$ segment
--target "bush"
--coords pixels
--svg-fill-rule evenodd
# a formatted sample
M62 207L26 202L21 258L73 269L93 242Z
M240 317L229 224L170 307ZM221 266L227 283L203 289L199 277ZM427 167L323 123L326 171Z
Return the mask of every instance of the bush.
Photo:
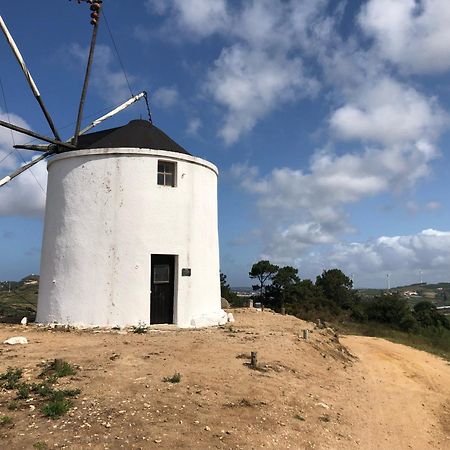
M396 294L374 297L372 300L365 302L365 309L368 320L391 325L405 331L411 330L417 326L417 323L413 316L405 299Z
M163 378L163 381L166 382L174 383L178 383L180 382L182 377L180 373L176 372L173 376Z

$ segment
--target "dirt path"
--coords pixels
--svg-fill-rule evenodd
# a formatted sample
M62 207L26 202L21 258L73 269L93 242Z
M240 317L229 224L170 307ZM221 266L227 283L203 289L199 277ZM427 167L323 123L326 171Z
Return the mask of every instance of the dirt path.
M362 412L361 416L369 419L365 427L355 432L365 449L450 449L450 367L448 363L427 353L381 339L355 336L348 336L340 340L361 360L354 369L362 378L361 383L357 383L356 402Z

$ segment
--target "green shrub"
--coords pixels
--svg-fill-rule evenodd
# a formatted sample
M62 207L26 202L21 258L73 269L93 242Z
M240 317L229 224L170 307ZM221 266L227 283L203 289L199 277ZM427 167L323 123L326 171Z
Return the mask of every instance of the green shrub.
M0 416L0 426L7 426L12 424L13 422L12 418L8 416L4 415L2 416Z
M58 378L74 375L76 374L76 369L72 365L65 361L61 359L56 359L50 363L45 367L40 376L42 377L47 376L54 377L55 382L57 377Z
M43 415L52 419L56 419L60 417L68 412L72 406L72 402L69 400L67 400L61 392L55 392L52 396L50 401L41 409Z
M3 387L9 390L15 389L17 386L22 376L23 372L23 370L19 368L13 368L9 367L5 373L0 374L0 380L4 382L2 383Z
M178 372L173 375L169 377L164 377L163 380L165 382L175 383L179 383L180 382L182 377L180 373L179 374Z

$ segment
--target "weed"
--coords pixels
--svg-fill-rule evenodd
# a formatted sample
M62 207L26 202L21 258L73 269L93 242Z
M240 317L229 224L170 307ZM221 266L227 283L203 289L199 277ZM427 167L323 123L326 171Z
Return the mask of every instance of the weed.
M17 386L17 399L28 399L30 394L30 386L25 383L23 383Z
M72 405L71 401L64 398L64 395L60 395L60 392L55 392L55 395L53 395L49 403L44 406L41 410L44 416L48 417L52 419L56 419L67 413L70 409Z
M175 383L179 383L180 382L182 377L180 373L176 372L173 376L168 377L164 377L163 380L165 382Z
M13 422L12 418L9 416L3 415L5 416L0 416L0 426L7 426L12 424Z
M147 333L148 329L148 325L140 321L138 325L133 327L133 333L139 334L143 334Z
M294 417L296 419L301 421L305 421L306 420L305 417L299 414L295 414Z
M31 391L36 394L42 397L49 397L54 391L54 390L51 384L47 382L42 382L44 383L33 383L31 386Z
M79 389L68 389L64 390L58 391L55 392L60 392L66 397L74 397L80 394L81 392L81 390Z
M42 377L48 376L52 377L55 382L57 378L74 375L76 374L76 369L72 365L65 361L61 359L56 359L48 364L44 369L40 375Z
M15 411L16 410L19 408L19 404L16 400L12 401L8 404L7 409L11 411Z
M37 449L38 450L47 450L48 448L47 444L45 444L45 443L40 441L33 444L33 448Z
M3 382L3 387L9 390L15 389L17 387L18 383L22 376L23 372L23 370L19 368L14 369L14 368L9 367L6 372L0 374L0 378Z

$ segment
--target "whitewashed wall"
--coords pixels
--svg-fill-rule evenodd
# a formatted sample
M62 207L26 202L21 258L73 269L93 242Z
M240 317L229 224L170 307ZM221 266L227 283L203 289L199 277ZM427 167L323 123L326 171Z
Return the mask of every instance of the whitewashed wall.
M48 163L49 177L40 276L37 321L44 323L56 322L79 325L122 326L150 322L150 254L177 254L175 287L174 322L181 327L222 324L224 312L220 308L219 254L217 212L217 168L207 161L183 154L158 150L136 149L101 149L70 152L55 156ZM157 185L157 159L177 162L177 186L173 188ZM181 268L192 268L192 277L181 277Z

